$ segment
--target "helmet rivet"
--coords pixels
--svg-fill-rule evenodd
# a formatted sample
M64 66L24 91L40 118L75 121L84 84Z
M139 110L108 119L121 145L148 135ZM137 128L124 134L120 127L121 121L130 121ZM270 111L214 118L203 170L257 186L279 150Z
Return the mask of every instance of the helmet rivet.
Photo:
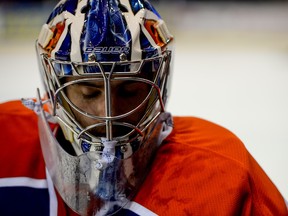
M122 145L121 148L121 152L123 153L127 152L128 148L127 149L127 145Z
M88 61L91 62L95 62L97 59L95 54L94 53L90 53L88 56Z
M127 55L125 53L121 53L120 56L120 61L127 61Z

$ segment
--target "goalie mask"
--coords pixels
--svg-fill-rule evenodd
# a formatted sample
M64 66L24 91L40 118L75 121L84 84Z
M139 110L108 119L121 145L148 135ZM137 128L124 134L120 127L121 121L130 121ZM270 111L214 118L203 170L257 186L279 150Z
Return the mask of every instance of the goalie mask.
M168 93L167 88L169 78L171 51L169 47L172 38L160 16L147 0L63 0L55 7L48 20L43 26L36 44L40 69L47 95L46 106L38 95L38 103L40 104L39 125L41 144L45 161L54 184L64 201L75 211L83 215L107 215L115 213L122 207L134 196L148 171L155 152L158 146L171 130L171 116L164 111ZM57 123L51 130L51 122Z

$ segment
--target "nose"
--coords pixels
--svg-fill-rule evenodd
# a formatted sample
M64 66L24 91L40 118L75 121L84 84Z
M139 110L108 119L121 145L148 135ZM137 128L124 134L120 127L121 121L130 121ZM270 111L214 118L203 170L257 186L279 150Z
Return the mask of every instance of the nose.
M118 116L123 114L127 112L128 110L127 106L127 102L122 98L118 96L116 90L113 90L113 92L110 99L110 107L111 111L110 115L113 116Z
M99 97L97 101L97 105L95 103L95 107L94 114L103 117L113 117L122 115L129 111L129 103L126 102L124 98L118 95L117 94L117 90L115 89L111 89L111 93L110 97L105 98L105 94L101 95L101 97ZM102 136L107 136L108 140L109 139L115 136L122 136L129 133L132 129L126 126L122 125L122 123L127 122L125 123L135 124L134 119L135 117L133 115L122 118L117 119L112 121L110 125L107 121L105 126L98 127L91 130L92 133L97 134L102 134ZM94 119L94 124L99 121L95 120ZM103 122L101 119L99 122ZM114 123L117 122L116 124Z
M92 113L98 116L103 117L113 117L121 115L127 112L129 112L129 105L125 99L126 98L124 98L118 94L117 89L111 89L110 91L110 95L102 94L96 99L98 100L93 101L93 109L91 106L91 109Z

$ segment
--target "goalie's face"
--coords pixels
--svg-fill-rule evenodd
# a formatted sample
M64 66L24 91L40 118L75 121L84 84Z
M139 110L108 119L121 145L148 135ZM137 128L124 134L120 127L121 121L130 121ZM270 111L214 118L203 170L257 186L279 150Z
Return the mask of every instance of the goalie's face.
M71 111L76 119L84 129L90 127L89 132L97 137L104 137L109 138L109 134L106 125L100 123L103 122L102 118L108 119L111 118L116 122L118 121L127 123L136 126L144 114L147 106L147 102L142 103L148 95L152 86L142 82L127 80L109 80L107 84L102 80L82 81L76 78L67 78L67 83L76 81L76 83L67 86L66 91L67 96L74 106L80 110L78 110L71 108ZM123 136L129 132L128 127L113 125L111 135L115 137ZM81 112L88 114L91 117L88 117ZM95 118L91 118L92 115Z

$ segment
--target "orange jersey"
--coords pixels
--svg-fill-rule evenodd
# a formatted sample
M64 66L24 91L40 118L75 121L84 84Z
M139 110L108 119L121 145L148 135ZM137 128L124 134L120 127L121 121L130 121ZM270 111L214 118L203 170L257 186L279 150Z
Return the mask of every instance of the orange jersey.
M235 135L222 127L202 119L191 117L174 117L174 130L161 146L158 151L150 172L133 201L159 215L177 216L186 215L261 215L271 215L275 216L288 215L287 208L283 198L277 189L271 181ZM49 188L49 181L45 185L46 177L45 164L42 156L37 126L37 117L33 112L22 106L20 101L0 104L0 123L1 127L0 138L1 142L0 173L0 215L5 215L5 207L14 212L17 201L15 197L19 197L20 212L22 216L25 208L29 208L29 199L34 200L31 203L32 213L27 215L37 215L35 206L39 207L39 212L49 211L47 206L49 203L51 211L51 203L55 202L53 194ZM32 188L46 188L48 192L41 194L41 199L38 191L32 195L10 190L18 177L22 180L31 180L39 185L27 184ZM59 216L66 215L71 211L58 196L57 211ZM38 215L50 215L46 214L38 213ZM16 195L10 194L14 191Z
M172 133L165 141L160 148L151 171L144 184L135 199L139 203L156 213L160 215L225 215L229 216L242 215L288 215L287 208L282 196L264 172L253 158L248 152L242 143L235 135L224 128L212 123L198 118L190 117L175 117L174 120L175 127Z

